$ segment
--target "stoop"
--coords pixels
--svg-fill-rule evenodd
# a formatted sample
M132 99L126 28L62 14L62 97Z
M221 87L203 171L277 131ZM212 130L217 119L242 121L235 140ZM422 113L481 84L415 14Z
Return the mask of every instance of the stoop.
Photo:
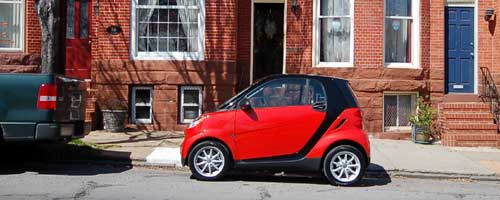
M444 102L439 105L439 120L442 127L442 133L441 137L443 145L448 146L475 147L499 147L499 142L498 125L494 123L494 118L487 103L481 102Z

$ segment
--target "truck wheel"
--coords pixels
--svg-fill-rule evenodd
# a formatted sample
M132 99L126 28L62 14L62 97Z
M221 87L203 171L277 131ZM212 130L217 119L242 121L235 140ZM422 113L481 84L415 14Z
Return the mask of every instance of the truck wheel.
M360 181L364 174L366 167L365 159L363 154L356 148L352 146L346 145L342 145L336 147L329 151L324 160L323 167L324 174L331 184L335 185L346 186L354 185Z
M199 180L210 181L218 180L223 177L230 167L231 161L229 152L225 146L218 142L214 141L205 141L196 145L192 150L189 155L188 159L188 163L191 171L194 177Z

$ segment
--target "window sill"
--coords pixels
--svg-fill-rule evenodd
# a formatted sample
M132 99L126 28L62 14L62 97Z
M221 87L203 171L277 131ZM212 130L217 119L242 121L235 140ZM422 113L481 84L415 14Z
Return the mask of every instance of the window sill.
M386 132L407 132L411 131L411 126L401 126L399 127L385 127L384 130Z
M18 49L4 48L0 48L0 53L24 53L23 49Z
M136 55L132 55L132 60L186 60L201 61L205 60L203 54L199 53L180 53L176 52L178 53L139 53Z
M321 62L317 64L316 63L315 67L320 68L351 68L353 67L353 63L349 62Z
M408 69L406 68L413 69L419 69L420 67L412 63L386 63L385 66L387 68L397 68Z
M139 125L148 125L152 124L152 120L150 119L135 119L133 120L134 124Z

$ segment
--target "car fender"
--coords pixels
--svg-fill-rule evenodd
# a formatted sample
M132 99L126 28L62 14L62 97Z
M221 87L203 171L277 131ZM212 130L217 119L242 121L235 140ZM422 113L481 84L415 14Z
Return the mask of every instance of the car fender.
M195 134L188 139L183 142L182 147L182 152L181 154L183 159L187 158L190 150L197 144L203 141L212 140L218 141L223 143L228 149L232 155L234 160L238 158L235 156L239 154L236 152L236 146L233 139L230 138L227 134L222 132L219 130L215 130L211 129L213 130L205 130L196 134Z
M368 138L366 134L363 130L359 129L348 129L344 130L336 130L330 131L321 138L306 156L306 158L312 158L310 159L318 158L322 158L323 156L330 147L333 144L344 141L348 142L352 142L357 144L364 149L359 149L365 152L368 158L370 157L370 146Z

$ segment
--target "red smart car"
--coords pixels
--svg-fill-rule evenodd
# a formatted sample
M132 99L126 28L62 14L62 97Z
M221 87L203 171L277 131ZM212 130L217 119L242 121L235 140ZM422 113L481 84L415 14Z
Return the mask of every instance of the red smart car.
M322 171L328 180L334 185L351 185L357 183L362 177L370 161L370 152L368 136L362 131L362 120L361 113L354 95L347 81L342 79L322 76L308 75L275 75L264 78L224 103L215 112L204 114L192 122L185 131L185 139L182 146L182 163L189 166L195 178L201 180L218 180L231 168L243 168L291 171Z

